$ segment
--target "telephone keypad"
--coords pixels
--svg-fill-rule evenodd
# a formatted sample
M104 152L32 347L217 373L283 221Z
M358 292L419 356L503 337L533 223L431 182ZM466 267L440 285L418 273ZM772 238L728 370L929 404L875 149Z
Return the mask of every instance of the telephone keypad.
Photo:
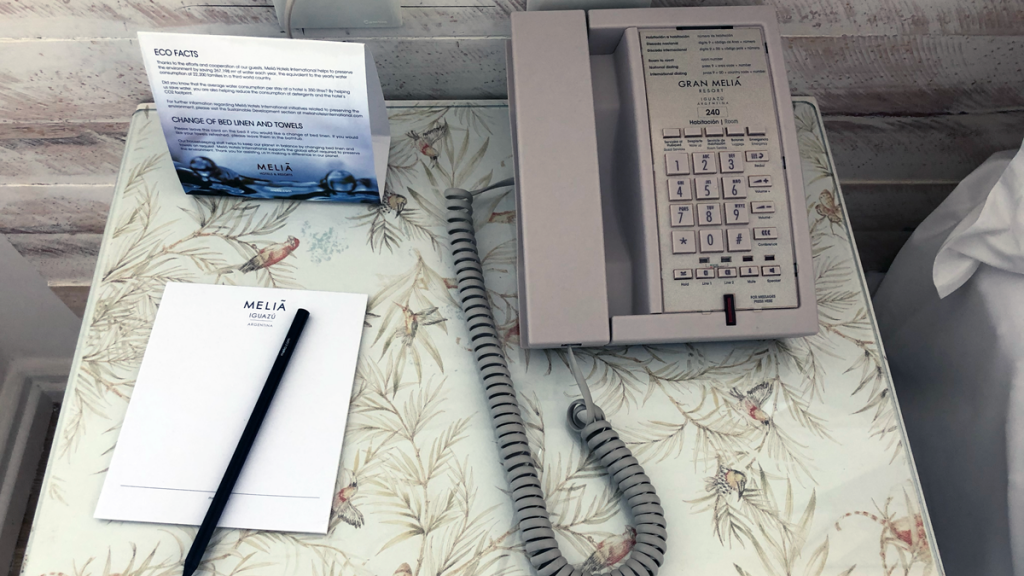
M693 158L694 174L713 174L717 172L717 168L716 157L714 153L694 153Z
M697 199L702 200L717 199L720 197L719 182L717 178L711 177L695 178L696 188L696 193Z
M654 171L661 266L662 309L665 314L723 310L723 295L733 296L735 311L790 308L798 305L790 215L789 183L785 180L781 135L773 101L765 96L772 91L766 55L757 49L731 51L730 45L762 46L763 36L757 27L736 27L709 32L679 29L639 29L641 54L644 61ZM696 81L719 82L726 90L680 90L679 78L665 73L667 62ZM715 46L723 66L705 66L706 46ZM731 70L745 69L742 85L732 85ZM669 52L663 49L667 38L687 49Z
M722 224L721 213L719 204L715 203L711 203L709 204L698 204L698 222L700 226L716 226Z

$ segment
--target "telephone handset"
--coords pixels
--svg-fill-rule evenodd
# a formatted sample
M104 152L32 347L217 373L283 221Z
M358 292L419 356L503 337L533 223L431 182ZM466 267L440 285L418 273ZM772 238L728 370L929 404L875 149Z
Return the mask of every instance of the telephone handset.
M754 339L810 335L818 331L810 245L790 97L773 9L758 7L718 7L515 13L512 17L512 36L508 52L509 95L514 144L519 234L518 268L521 343L528 348Z

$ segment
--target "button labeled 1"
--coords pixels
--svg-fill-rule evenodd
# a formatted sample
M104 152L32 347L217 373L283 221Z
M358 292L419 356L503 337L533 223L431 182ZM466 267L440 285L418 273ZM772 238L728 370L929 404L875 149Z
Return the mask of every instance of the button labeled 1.
M665 153L666 170L666 174L670 176L675 175L686 175L690 173L689 162L689 157L687 153L683 152Z

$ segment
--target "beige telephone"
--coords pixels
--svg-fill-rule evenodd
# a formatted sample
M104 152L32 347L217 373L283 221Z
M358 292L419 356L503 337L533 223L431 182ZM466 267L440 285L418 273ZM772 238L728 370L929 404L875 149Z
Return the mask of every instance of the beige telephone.
M791 102L773 9L762 7L716 7L514 13L508 53L509 96L513 130L519 234L518 266L521 342L530 348L777 338L815 334L817 325L809 236Z

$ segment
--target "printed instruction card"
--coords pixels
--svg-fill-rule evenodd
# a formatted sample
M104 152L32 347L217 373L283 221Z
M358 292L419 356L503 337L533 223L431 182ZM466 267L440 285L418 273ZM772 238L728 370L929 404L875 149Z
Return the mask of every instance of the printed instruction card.
M138 36L148 77L172 160L184 190L189 194L228 195L255 198L298 199L351 202L379 202L386 172L390 133L379 79L369 50L360 43L140 32Z
M367 303L367 295L254 287L167 283L94 515L100 519L199 525L204 518L298 308L308 309L310 316L219 523L220 527L317 533L328 530Z

